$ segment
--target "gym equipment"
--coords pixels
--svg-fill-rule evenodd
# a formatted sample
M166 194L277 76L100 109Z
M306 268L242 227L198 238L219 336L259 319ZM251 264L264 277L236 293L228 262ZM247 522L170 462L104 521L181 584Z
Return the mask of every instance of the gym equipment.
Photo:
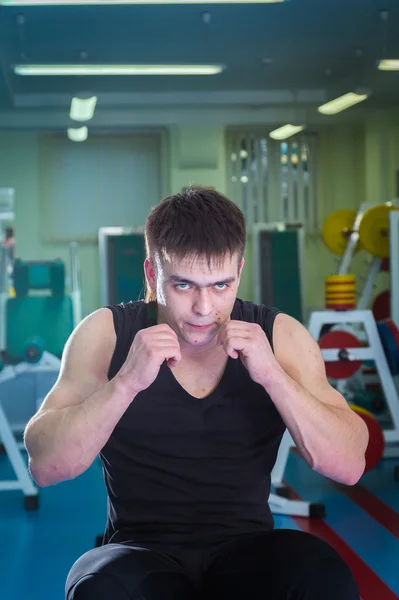
M399 326L399 265L398 267L399 259L399 211L391 211L389 215L390 223L390 233L389 237L390 245L390 260L391 264L390 275L390 283L391 303L390 301L391 312L390 316L398 328Z
M356 304L356 298L355 296L356 292L355 275L351 274L347 274L345 275L330 275L325 278L325 305L327 309L330 308L334 310L345 310L354 309Z
M269 505L273 514L278 514L307 517L316 518L324 518L326 514L324 503L303 501L293 500L288 497L287 489L283 481L286 466L291 449L295 444L288 430L286 430L283 436L279 449L277 459L271 474L271 488L273 491L269 497Z
M386 403L389 409L392 420L392 429L383 429L384 446L383 457L398 457L399 429L399 404L395 384L383 348L376 323L370 310L339 311L320 311L312 313L308 325L308 329L314 339L319 340L321 330L326 325L333 323L336 328L340 326L349 330L342 332L350 334L351 330L347 324L352 324L353 331L357 331L356 326L363 325L368 346L359 345L349 349L344 346L332 348L320 348L327 368L329 362L336 363L340 360L341 376L348 367L347 362L361 363L368 361L373 361L380 379ZM303 501L298 504L294 501L280 496L285 496L285 487L283 481L284 474L290 450L295 444L290 434L286 431L279 449L277 460L271 475L272 486L276 493L270 497L270 504L272 511L277 514L285 514L297 516L319 516L324 509L321 505ZM375 448L372 441L368 465L370 469L374 459L379 456L379 449L381 445L373 422L375 437ZM352 335L351 343L355 344L354 338L357 336ZM337 384L347 381L342 379ZM332 330L326 334L337 332Z
M0 481L0 491L22 490L24 494L24 505L26 510L36 510L39 506L39 497L38 490L31 478L20 450L25 448L23 442L18 442L15 433L12 429L10 421L10 412L4 410L3 406L5 397L9 396L10 400L15 401L15 382L22 382L30 379L30 384L38 395L36 404L38 409L49 389L55 383L60 367L60 360L45 351L37 363L22 363L5 366L0 373L0 384L2 392L2 400L0 404L0 436L2 453L6 453L17 479ZM23 391L23 385L19 384L19 391ZM47 380L46 377L50 377L51 383Z
M12 188L0 188L0 244L5 238L6 227L12 226L15 218L14 206L15 194L15 190Z
M31 363L38 363L42 357L45 347L45 342L42 338L38 336L34 336L26 341L23 353L23 357L26 362Z
M321 349L327 349L338 348L340 349L337 356L338 360L332 360L326 364L326 372L328 377L334 379L347 379L353 376L362 366L362 361L352 360L350 350L361 347L361 343L357 337L351 333L341 330L332 330L323 335L319 340L319 345Z
M303 296L304 284L304 227L300 224L277 223L256 223L253 227L254 288L254 301L259 304L265 304L269 306L277 306L284 312L303 323L304 317L304 300Z
M337 347L331 349L333 338L322 338L321 349L328 374L332 363L340 376L356 372L350 379L338 379L336 388L342 392L347 381L352 382L360 373L358 365L368 361L375 365L381 384L385 403L390 412L393 428L383 430L384 446L383 457L398 457L399 431L399 405L396 387L396 378L390 371L376 323L371 312L368 308L377 276L381 269L387 269L387 256L390 255L391 293L392 315L395 323L399 328L399 272L397 268L399 253L399 212L389 202L383 210L369 213L361 231L360 226L362 219L374 205L364 203L355 215L350 211L345 211L340 214L330 215L323 226L323 239L329 249L341 257L336 275L347 275L354 254L364 247L374 255L356 310L339 311L335 310L318 311L311 314L308 328L313 337L318 341L322 330L332 331L336 328L346 329L352 336L350 342L338 336ZM270 503L272 512L300 516L310 516L313 504L305 501L298 504L294 501L279 496L285 494L283 478L290 448L295 445L289 433L285 432L272 475L272 484L276 492ZM374 458L379 455L381 444L376 436L372 435L377 443L371 447ZM377 402L381 398L371 393L366 399L370 402ZM368 456L368 468L373 464L372 457ZM395 477L399 478L399 466L395 471ZM390 251L387 253L387 237ZM353 347L344 345L344 341Z
M100 272L102 305L106 305L138 300L142 297L145 283L143 271L143 266L146 254L143 228L108 227L99 229Z
M390 252L390 216L398 211L397 201L376 205L369 203L363 203L353 219L353 211L336 211L327 218L323 226L323 239L329 249L341 257L337 273L342 275L348 273L354 254L360 249L364 249L371 253L373 259L370 265L366 281L357 304L358 310L364 310L369 308L373 291L378 273L388 267L388 259Z
M16 296L20 297L28 295L29 290L44 290L51 289L53 296L63 296L65 289L65 267L63 262L59 260L43 262L33 261L26 262L18 259L14 262L13 270L14 286Z
M378 205L368 209L362 216L359 226L359 234L362 245L368 252L374 256L381 258L385 258L389 257L389 215L391 211L399 209L391 204Z
M389 272L390 270L390 261L389 257L385 257L381 262L381 271L385 272Z
M363 203L357 213L353 210L343 209L331 213L324 222L322 230L323 241L332 252L340 256L344 256L348 253L351 257L356 252L363 248L375 257L384 258L389 258L389 222L390 212L399 208L389 201L388 203L375 205L368 203ZM345 264L345 271L348 265Z
M339 312L325 311L313 312L310 319L308 329L314 339L319 340L320 332L324 324L333 322L337 325L351 323L357 332L356 326L364 326L364 340L359 347L353 347L349 349L344 346L338 346L333 349L322 348L321 351L327 368L329 362L335 362L344 359L338 369L341 374L340 380L345 384L345 380L342 376L347 368L345 363L349 361L358 362L373 361L384 395L386 403L391 415L393 425L391 429L384 429L384 434L386 445L384 457L394 457L398 455L395 445L399 443L399 405L397 393L393 377L380 335L379 329L370 310L357 310L353 311ZM343 389L338 384L337 389L343 393ZM342 355L342 350L346 350L346 354ZM389 328L386 326L385 331Z
M366 465L365 472L372 470L383 458L385 447L385 441L383 431L377 420L370 412L363 408L355 405L351 405L351 409L363 419L367 426L369 434L369 442L365 454Z
M55 383L59 373L60 361L64 346L71 332L81 319L81 309L79 279L79 267L76 243L70 246L72 296L65 296L65 267L61 261L15 261L13 273L15 296L9 297L10 282L9 278L7 248L0 248L0 350L2 358L2 368L0 374L0 444L6 452L16 475L16 479L0 482L0 491L21 489L25 497L25 508L29 510L38 509L38 491L31 478L20 452L24 447L23 442L17 442L17 434L23 431L27 422L37 411L48 392ZM18 402L18 398L23 398L23 402Z
M390 298L391 294L390 290L385 290L376 296L372 305L372 311L376 321L382 321L386 319L390 318L391 312L391 300Z
M381 341L390 369L392 375L399 375L399 331L392 320L388 320L378 323L377 325Z
M330 251L337 255L342 256L344 253L347 246L350 235L354 229L354 226L356 218L356 211L349 209L341 209L330 214L324 222L322 228L322 233L323 241ZM363 247L359 239L353 252L357 252Z

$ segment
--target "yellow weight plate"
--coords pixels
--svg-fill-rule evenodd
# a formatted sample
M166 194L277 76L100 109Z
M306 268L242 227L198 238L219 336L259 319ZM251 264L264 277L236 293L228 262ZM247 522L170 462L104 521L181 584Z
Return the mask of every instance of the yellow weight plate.
M352 229L356 218L356 210L343 209L334 212L329 215L323 224L322 233L323 241L330 251L338 255L343 255ZM362 247L359 241L355 249L357 251Z
M391 210L397 210L397 208L389 205L378 205L366 211L361 220L359 228L359 234L363 248L369 252L374 256L386 259L389 255L389 215Z
M337 284L354 282L355 280L355 275L353 274L348 274L344 275L330 275L325 277L325 282L329 284Z
M373 414L366 409L365 409L362 407L349 403L350 408L356 412L362 414L368 415L370 417L375 418Z
M330 285L326 285L325 289L326 293L332 293L351 292L355 292L355 283L353 282L354 283L334 284Z
M333 304L334 306L337 304L349 304L355 302L355 297L353 296L342 296L342 298L326 298L326 302L328 302L328 304Z

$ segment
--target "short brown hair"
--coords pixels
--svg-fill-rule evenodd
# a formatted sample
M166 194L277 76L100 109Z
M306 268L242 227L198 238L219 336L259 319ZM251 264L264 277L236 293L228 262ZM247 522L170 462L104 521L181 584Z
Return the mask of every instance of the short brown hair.
M238 252L240 260L244 254L246 239L246 229L244 215L236 204L220 193L212 189L204 187L188 187L183 192L166 198L152 210L146 222L145 229L145 239L147 256L153 259L158 254L161 258L171 255L181 259L188 256L205 256L209 265L215 261L222 261L227 253L231 256ZM147 287L145 300L148 302L156 300L156 294Z

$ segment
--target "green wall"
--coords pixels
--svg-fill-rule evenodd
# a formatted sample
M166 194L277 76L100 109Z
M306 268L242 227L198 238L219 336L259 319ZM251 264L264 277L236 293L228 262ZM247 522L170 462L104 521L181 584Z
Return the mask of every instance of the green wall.
M330 212L337 209L351 207L356 209L363 201L376 202L391 200L395 193L395 172L399 167L399 110L373 114L362 123L331 126L318 132L318 189L321 223ZM32 132L0 132L0 187L13 187L16 191L16 255L26 259L49 259L59 257L68 261L68 246L44 242L43 217L40 201L39 134ZM223 193L227 193L225 126L170 126L163 146L162 167L166 170L164 196L191 184L211 185ZM305 301L308 310L321 309L324 303L324 276L336 270L338 259L327 250L318 234L306 237L306 278ZM83 311L85 315L100 306L98 254L97 245L94 241L81 245ZM247 243L246 264L239 293L241 297L253 299L252 244ZM366 274L368 255L359 253L352 264L361 287L361 278ZM380 275L377 291L388 286L388 276Z

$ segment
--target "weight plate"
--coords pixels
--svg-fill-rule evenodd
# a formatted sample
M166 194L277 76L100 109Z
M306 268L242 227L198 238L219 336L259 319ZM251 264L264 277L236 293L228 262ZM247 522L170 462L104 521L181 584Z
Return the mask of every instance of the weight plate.
M356 278L355 274L348 274L344 275L329 275L325 277L325 280L326 284L356 283L355 282Z
M349 236L354 224L357 212L348 208L332 212L323 223L322 232L323 240L328 249L335 254L339 255L343 255L348 242ZM355 248L357 252L361 247L360 240Z
M390 261L388 257L387 257L383 259L381 263L381 271L385 272L389 272L390 268Z
M385 258L389 256L389 215L391 210L397 210L395 207L387 205L378 205L371 208L365 212L361 220L359 228L359 234L361 241L362 247L376 257Z
M388 318L385 321L385 322L391 333L396 347L396 350L393 357L394 361L394 370L392 374L397 375L399 372L399 330L395 323L392 319Z
M377 326L380 338L389 367L392 375L395 375L399 373L399 353L398 346L396 342L395 337L387 321L382 321L384 322L377 323Z
M391 314L390 301L390 290L385 290L377 295L374 300L372 306L372 310L374 317L377 322L390 318Z
M366 466L365 467L365 472L372 470L380 461L383 457L385 446L385 440L384 433L381 426L373 415L362 407L354 405L350 405L351 409L362 418L368 428L369 436L369 440L365 455Z
M340 330L333 330L335 331L330 331L321 337L319 341L319 347L322 349L335 349L342 350L361 347L361 343L356 336L346 331ZM334 379L346 379L352 377L360 368L362 364L362 361L346 360L338 360L325 362L327 377Z

